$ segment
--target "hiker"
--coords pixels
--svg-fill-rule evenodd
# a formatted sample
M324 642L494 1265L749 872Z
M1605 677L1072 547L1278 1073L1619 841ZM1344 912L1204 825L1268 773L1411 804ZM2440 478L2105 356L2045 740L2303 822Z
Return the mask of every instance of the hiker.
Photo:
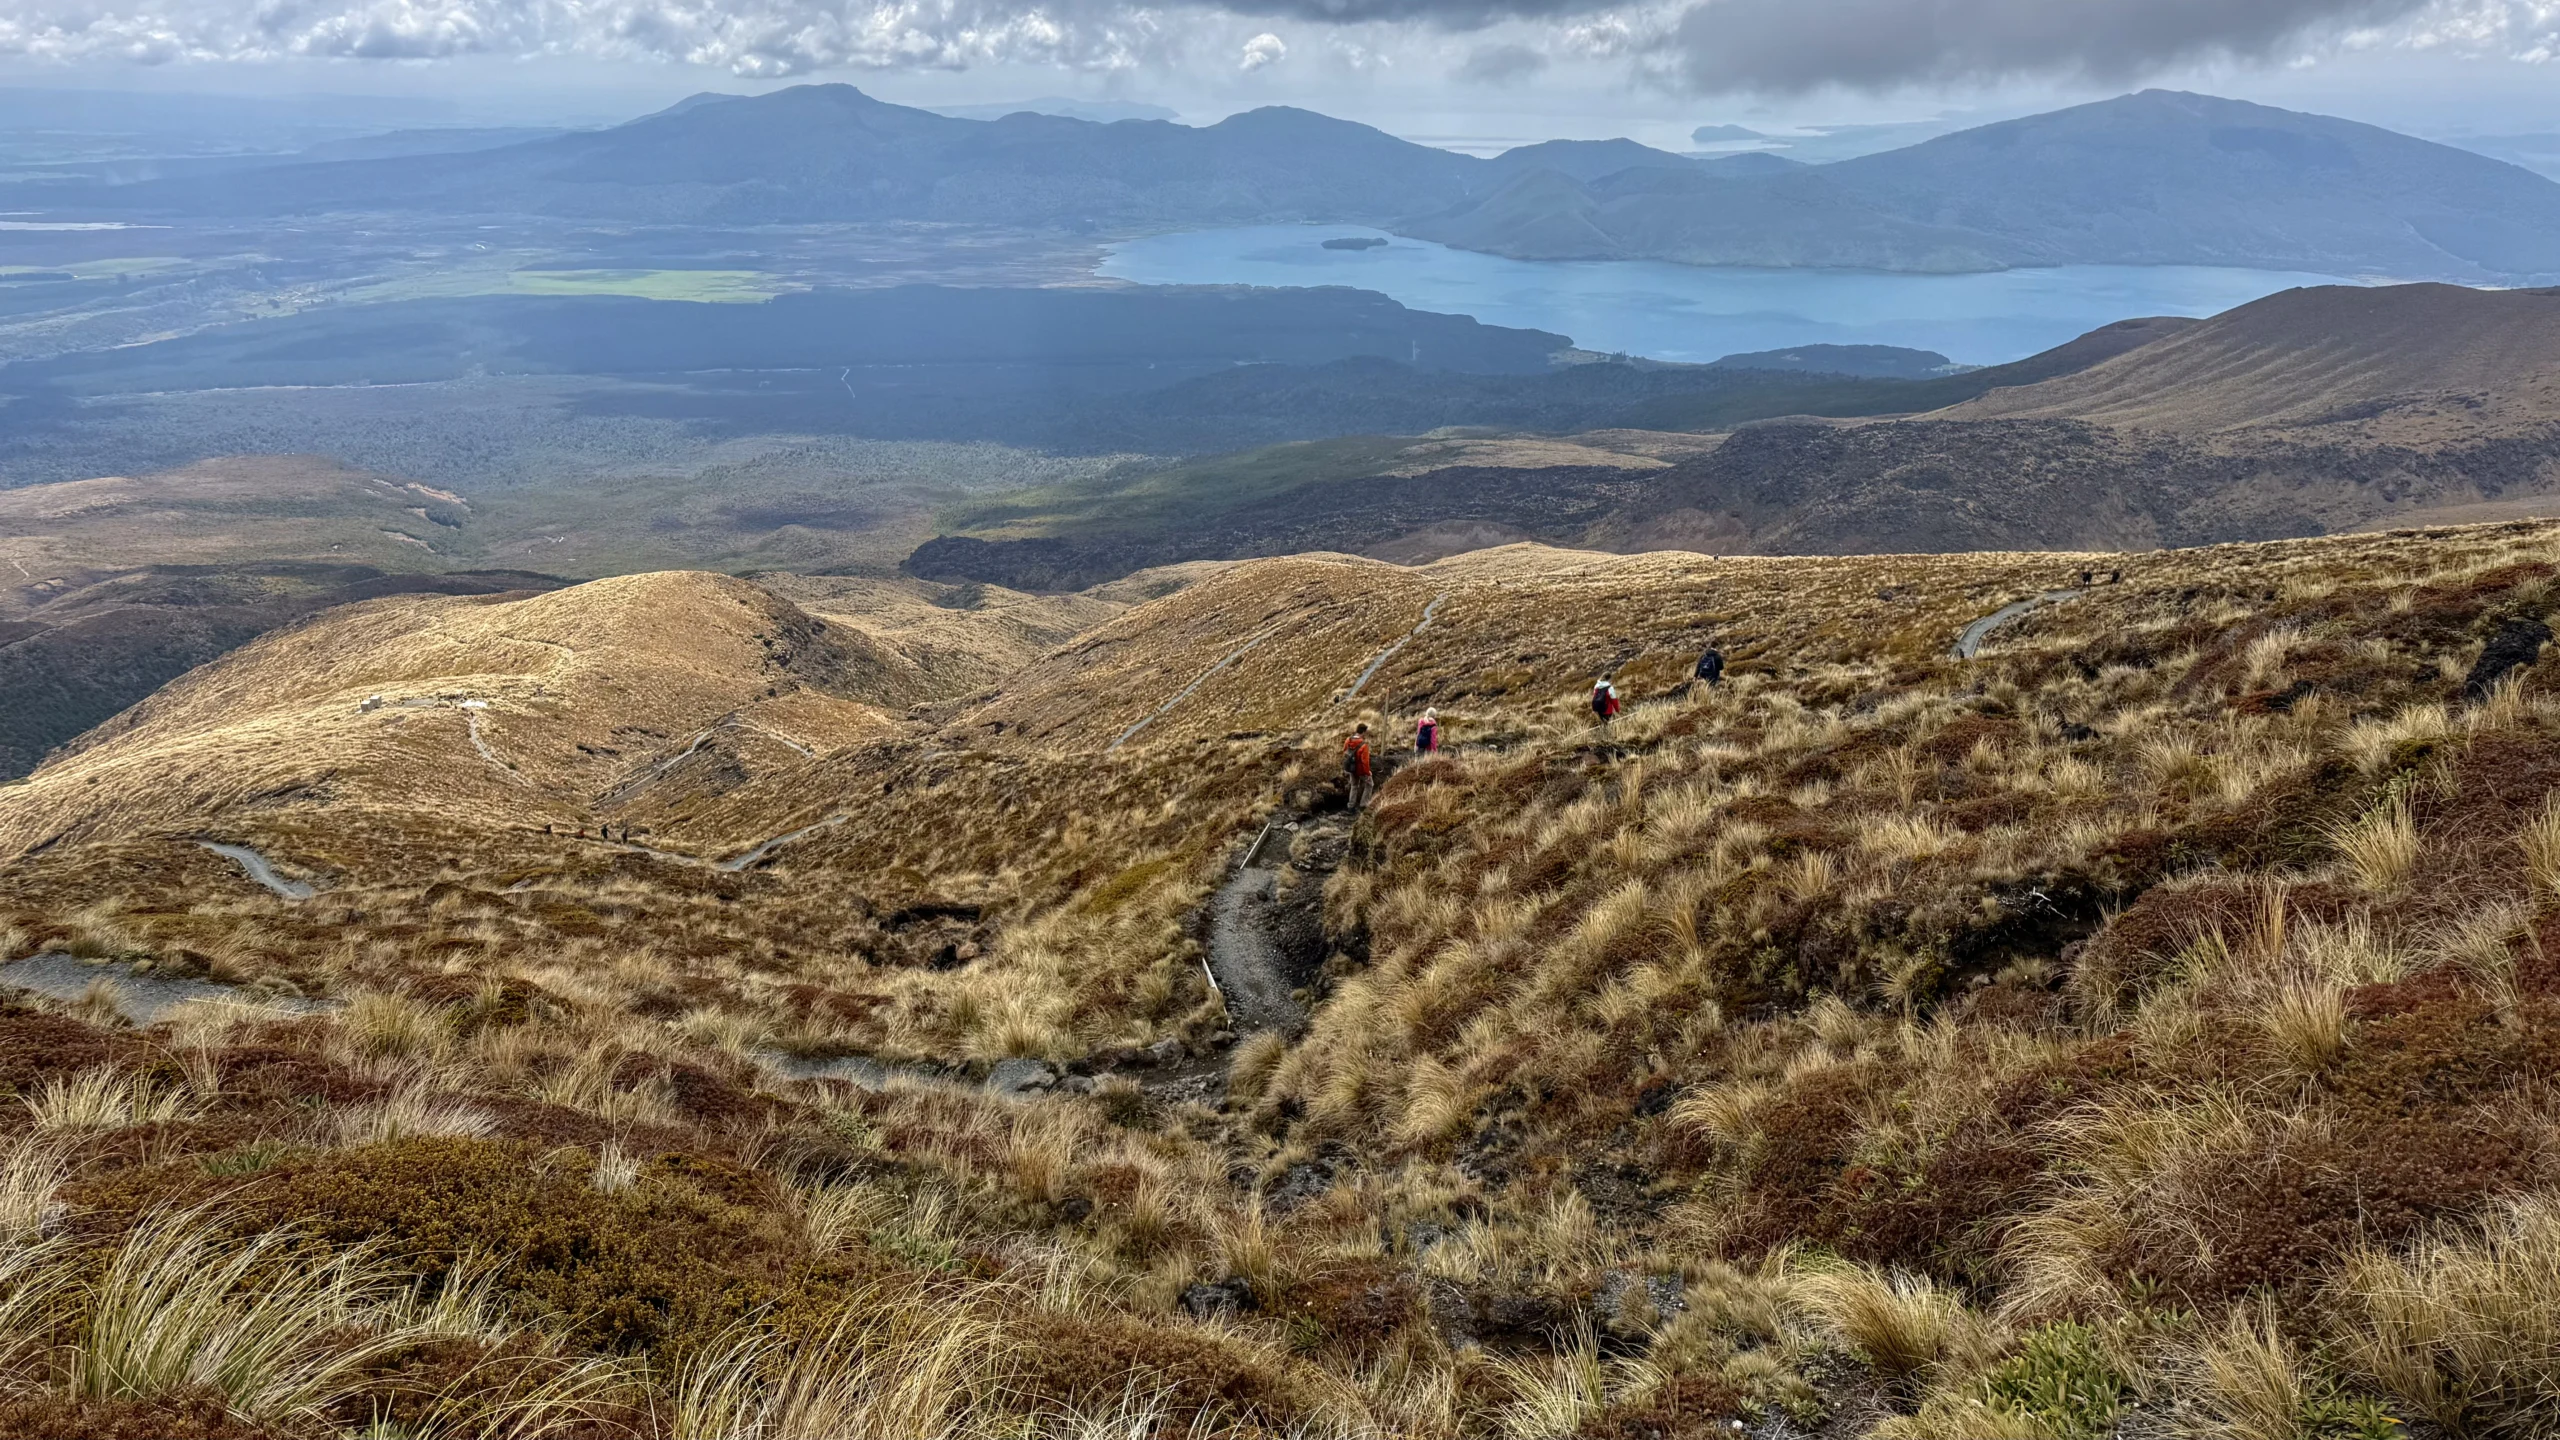
M1589 703L1599 725L1604 727L1619 713L1621 706L1620 699L1610 679L1603 677L1596 681Z
M1435 708L1426 708L1417 724L1415 748L1418 759L1426 759L1436 754L1440 747L1440 728Z
M1710 645L1704 650L1694 670L1694 679L1712 688L1719 684L1721 675L1725 666L1725 659L1717 647Z
M1372 754L1368 735L1369 727L1361 722L1343 744L1343 761L1349 810L1358 811L1369 797L1373 784Z

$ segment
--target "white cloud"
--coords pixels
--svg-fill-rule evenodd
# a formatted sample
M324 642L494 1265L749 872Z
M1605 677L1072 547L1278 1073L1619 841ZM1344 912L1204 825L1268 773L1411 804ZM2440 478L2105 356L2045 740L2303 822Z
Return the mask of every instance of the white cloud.
M1235 44L1234 17L1283 14L1325 26L1367 66L1441 44L1426 32L1477 32L1498 21L1515 28L1475 49L1474 79L1522 78L1534 68L1519 57L1616 59L1708 89L1877 86L2035 74L2131 77L2149 68L2222 52L2277 62L2351 46L2549 59L2560 54L2560 0L1624 0L1031 0L0 0L0 57L150 63L293 58L431 60L470 56L546 56L679 62L769 79L834 68L959 69L1016 63L1104 71L1183 62ZM1289 47L1274 33L1247 39L1236 63L1250 72L1283 60Z
M269 60L301 56L416 60L482 55L664 60L716 67L744 76L779 77L832 67L955 68L1011 62L1123 69L1156 47L1162 28L1160 11L1115 0L1074 0L1029 4L1014 0L8 0L0 9L0 56L61 60L116 58L154 63L183 60Z

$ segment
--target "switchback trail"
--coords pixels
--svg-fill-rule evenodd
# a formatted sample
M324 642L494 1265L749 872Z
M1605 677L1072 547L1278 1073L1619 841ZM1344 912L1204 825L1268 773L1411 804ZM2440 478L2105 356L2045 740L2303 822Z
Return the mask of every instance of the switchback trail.
M256 882L283 898L296 901L311 899L317 892L316 887L308 883L292 880L279 875L265 857L253 848L243 845L199 839L199 846L235 862Z
M1427 604L1419 621L1410 631L1383 649L1360 674L1353 685L1342 698L1343 704L1357 697L1373 677L1402 649L1429 627L1440 608L1450 596L1447 592L1442 592Z
M1202 672L1180 691L1154 710L1131 725L1108 745L1105 753L1115 751L1144 728L1193 694L1210 679L1277 632L1281 624L1274 624L1261 631Z
M674 753L647 765L638 772L613 784L598 795L593 803L604 806L619 803L655 781L710 743L721 730L728 729L761 735L807 758L819 758L816 749L768 727L749 723L732 714L698 732Z
M678 764L700 751L712 738L718 726L705 729L691 738L689 742L670 756L647 765L638 773L609 787L596 797L594 805L610 805L622 801L641 788L651 783Z
M672 863L708 868L724 873L734 873L745 870L787 843L819 830L840 824L851 818L850 812L841 812L769 838L738 854L724 859L717 859L671 851L635 841L606 841L602 842Z
M1956 658L1966 660L1976 658L1981 647L1992 633L2009 622L2041 606L2077 598L2084 592L2077 588L2043 592L2038 595L2014 602L1972 622L1959 634L1953 653Z
M769 839L741 854L726 860L711 862L716 870L731 873L741 871L756 863L781 846L815 831L841 824L851 817L848 813L839 813Z
M531 784L493 750L484 738L481 726L481 709L464 708L470 743L490 765L519 786Z

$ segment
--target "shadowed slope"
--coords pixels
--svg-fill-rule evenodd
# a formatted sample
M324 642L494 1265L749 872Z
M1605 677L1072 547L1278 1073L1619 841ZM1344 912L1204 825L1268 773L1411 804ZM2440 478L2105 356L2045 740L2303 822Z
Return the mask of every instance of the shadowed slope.
M2188 434L2373 422L2365 428L2412 444L2523 424L2560 422L2560 290L2486 291L2446 285L2323 287L2288 291L2229 311L2078 373L1988 394L1942 413L1949 418L2059 418Z

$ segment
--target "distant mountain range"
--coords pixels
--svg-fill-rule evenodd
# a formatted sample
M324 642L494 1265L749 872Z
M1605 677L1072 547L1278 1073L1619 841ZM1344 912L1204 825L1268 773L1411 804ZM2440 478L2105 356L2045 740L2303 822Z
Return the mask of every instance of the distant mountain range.
M1088 100L1054 96L1046 96L1020 101L925 107L955 118L993 121L1021 111L1105 123L1132 120L1178 121L1180 112L1163 106L1126 101Z
M2202 264L2502 283L2560 276L2560 184L2499 160L2356 123L2159 90L1960 132L1889 152L1813 167L1765 153L1694 159L1624 141L1547 142L1483 160L1410 143L1365 126L1285 107L1255 110L1198 128L1151 120L1106 122L1021 112L981 121L888 104L847 86L822 84L753 97L704 96L621 126L459 154L396 155L79 191L85 210L261 216L339 211L431 211L716 224L921 220L984 225L1132 229L1300 220L1374 223L1460 247L1532 259L1648 258L1702 264L1956 272L2066 264ZM65 191L18 186L12 203L64 204Z
M2560 276L2560 185L2511 164L2365 125L2196 95L2156 91L1960 132L1880 155L1750 177L1643 166L1592 179L1550 169L1403 227L1408 233L1453 245L1531 259L1651 258L1706 265L1823 266L1954 272L2059 264L2201 264L2480 281Z
M370 210L525 214L701 225L919 220L1014 226L1191 225L1282 219L1383 221L1452 203L1505 177L1487 162L1402 141L1374 129L1301 110L1267 107L1198 128L1157 121L1101 122L1024 112L978 121L885 103L846 85L809 85L753 97L703 96L624 125L478 153L283 167L211 183L171 181L83 195L83 205L235 216Z

